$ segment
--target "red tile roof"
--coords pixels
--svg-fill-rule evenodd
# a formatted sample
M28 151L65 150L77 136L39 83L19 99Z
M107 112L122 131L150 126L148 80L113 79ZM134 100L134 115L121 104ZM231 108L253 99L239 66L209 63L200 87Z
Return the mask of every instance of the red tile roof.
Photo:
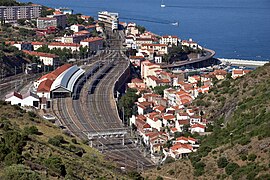
M50 46L62 46L66 47L64 46L69 47L80 47L81 45L80 44L72 43L65 43L57 42L53 42L48 45Z
M96 37L92 37L82 40L82 42L89 42L102 41L103 39L104 38Z
M50 89L52 84L54 80L48 79L46 80L41 82L38 87L37 92L50 92Z
M138 78L135 78L130 81L133 83L143 83L143 80L142 80Z
M200 124L196 123L198 124L194 124L190 127L193 128L197 128L198 127L204 129L206 127L204 125Z
M40 52L32 51L23 50L23 52L29 55L34 56L44 57L55 58L60 57L54 54Z
M188 141L188 138L187 138L183 136L179 137L175 140L177 141L179 141L183 140L184 141Z
M192 146L188 144L187 144L178 143L174 145L171 147L171 151L172 150L174 151L179 149L182 148L192 150L193 150Z
M162 118L166 120L171 120L175 119L175 116L173 115L166 115Z
M186 125L190 124L190 121L188 120L178 120L179 125Z

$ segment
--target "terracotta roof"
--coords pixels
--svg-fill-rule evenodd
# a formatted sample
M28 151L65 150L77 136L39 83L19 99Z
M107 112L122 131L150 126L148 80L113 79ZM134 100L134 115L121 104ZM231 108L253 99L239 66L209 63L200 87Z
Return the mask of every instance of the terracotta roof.
M37 92L50 92L50 89L52 84L54 80L48 79L46 80L41 82L38 87Z
M184 141L188 141L188 138L187 138L183 136L179 137L175 140L177 141L179 141L183 140Z
M50 46L61 46L74 47L80 47L81 45L80 44L72 43L65 43L57 42L53 42L48 45Z
M42 20L46 21L53 20L58 20L56 18L44 17L40 17L36 20Z
M38 80L40 80L45 78L55 80L56 78L57 77L63 72L67 69L71 67L73 65L69 64L65 64L59 67L55 70L50 73L47 74L43 76Z
M142 80L138 78L135 78L130 81L133 83L143 83L143 80Z
M189 116L189 114L184 112L185 113L179 113L180 116Z
M162 118L166 120L171 120L175 119L175 116L173 115L166 115Z
M188 140L191 141L195 141L196 142L198 140L191 137L188 137Z
M23 52L29 55L34 56L44 57L55 58L60 57L54 54L40 52L32 51L23 50Z
M160 105L156 107L154 107L154 110L158 110L158 111L162 112L167 108L164 106Z
M174 132L178 131L177 128L174 127L170 129L173 133Z
M143 125L143 128L151 128L151 126L147 123Z
M198 127L204 129L206 127L204 125L196 123L197 124L194 124L190 127L193 128L197 128Z
M192 150L193 150L192 146L188 144L187 144L178 143L174 145L171 147L171 151L172 150L174 151L179 149L182 148Z
M92 37L82 40L82 42L89 42L102 41L103 39L104 38L96 37Z
M144 57L142 56L130 56L129 59L144 59Z
M234 69L233 72L235 74L239 74L241 75L245 72L242 70L238 69Z
M43 42L31 42L32 45L45 45L45 43Z
M179 125L186 125L190 124L190 121L188 120L178 120Z
M167 48L167 45L165 44L142 44L142 46L166 46Z
M137 115L136 118L144 120L146 120L146 117L143 115Z
M18 97L16 98L22 99L23 98L21 94L18 92L14 92L16 91L13 92L8 94L4 97L7 99L13 96Z
M63 13L60 11L56 11L52 13L55 15L59 15Z
M216 70L212 73L215 75L226 75L228 73L224 70Z
M96 27L95 23L94 25L89 25L84 27L87 29L95 28Z

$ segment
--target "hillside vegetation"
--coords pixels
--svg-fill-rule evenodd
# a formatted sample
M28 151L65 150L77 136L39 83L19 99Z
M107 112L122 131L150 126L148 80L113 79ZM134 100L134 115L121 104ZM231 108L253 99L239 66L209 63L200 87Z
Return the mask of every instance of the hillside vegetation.
M194 171L193 175L188 179L266 179L270 179L270 90L270 63L264 66L259 68L243 77L234 80L228 77L224 80L220 82L215 82L214 88L212 88L209 94L203 95L193 103L199 105L206 113L213 124L209 129L213 129L213 133L206 137L201 137L201 146L196 153L191 154L190 159L186 165L182 164L176 168L176 172L182 170L183 166L192 168L185 172L189 172ZM176 177L169 174L168 170L174 165L168 165L166 172L163 168L154 172L158 175L163 176ZM178 176L177 179L182 179L183 176Z
M0 106L0 179L20 180L36 179L104 179L115 179L119 178L124 179L128 179L129 177L119 171L111 161L107 160L98 152L74 138L64 135L59 128L48 122L40 119L35 113L26 111L17 106L6 105L6 103L1 101Z

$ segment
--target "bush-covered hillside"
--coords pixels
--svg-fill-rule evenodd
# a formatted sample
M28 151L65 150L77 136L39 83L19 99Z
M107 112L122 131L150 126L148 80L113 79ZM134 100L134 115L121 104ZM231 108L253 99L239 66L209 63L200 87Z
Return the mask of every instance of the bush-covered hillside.
M103 179L113 179L126 177L125 175L120 173L113 163L104 159L102 155L95 150L84 144L80 141L74 138L62 134L61 130L50 123L40 119L35 113L25 111L16 106L7 105L1 101L0 106L0 179L20 180L36 179Z
M183 163L176 167L176 172L182 170L183 166L188 167L192 167L189 171L194 172L191 178L206 179L270 179L270 91L270 63L264 66L259 68L243 77L234 80L228 75L226 79L219 82L215 80L214 87L210 90L209 94L203 95L193 103L202 107L208 117L214 124L208 129L213 129L213 133L206 137L201 137L201 146L198 151L190 156L190 161ZM155 172L159 175L173 177L166 171L162 169ZM174 166L170 165L163 167L166 169Z

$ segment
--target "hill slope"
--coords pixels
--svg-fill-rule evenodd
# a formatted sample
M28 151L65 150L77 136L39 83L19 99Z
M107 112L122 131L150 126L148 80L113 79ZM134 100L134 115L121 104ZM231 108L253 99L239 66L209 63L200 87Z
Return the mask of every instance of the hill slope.
M235 80L228 78L215 84L209 94L202 96L193 103L199 105L206 113L213 122L213 133L207 137L201 137L201 146L198 151L190 156L189 164L193 165L189 171L194 171L193 176L188 179L196 178L201 179L270 179L270 118L270 63L242 77ZM182 166L188 167L183 164L177 167L181 172ZM183 179L180 175L177 179ZM164 172L159 174L164 175ZM167 168L173 167L171 165Z
M65 135L56 127L50 123L42 120L33 113L24 111L17 106L6 105L2 100L0 104L0 179L82 179L107 179L126 178L127 176L119 171L112 162L103 158L101 154L95 150L71 137Z

